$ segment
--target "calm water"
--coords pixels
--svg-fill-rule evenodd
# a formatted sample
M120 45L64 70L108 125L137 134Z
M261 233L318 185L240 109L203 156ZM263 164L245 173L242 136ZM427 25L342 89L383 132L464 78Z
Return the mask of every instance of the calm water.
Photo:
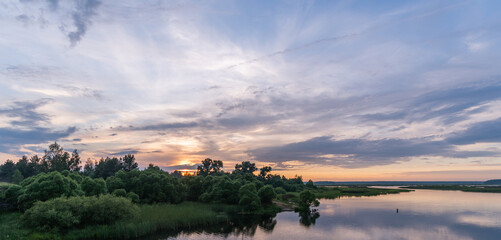
M470 193L454 191L417 190L414 192L371 197L347 198L332 200L322 200L318 211L320 216L301 216L293 212L280 213L275 216L248 217L237 220L233 226L224 226L191 233L181 233L174 237L163 237L163 239L294 239L439 239L501 239L501 194L485 193Z

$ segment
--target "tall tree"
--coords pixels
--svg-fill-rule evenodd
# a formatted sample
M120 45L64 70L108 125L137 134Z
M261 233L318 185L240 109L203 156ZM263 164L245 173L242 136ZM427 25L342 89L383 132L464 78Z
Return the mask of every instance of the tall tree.
M49 170L52 171L58 171L60 172L64 170L70 170L69 167L70 154L67 152L65 152L63 148L56 142L52 143L54 144L49 145L49 149L45 151L44 159L46 160L49 166Z
M135 162L135 158L134 155L128 154L124 156L122 162L123 160L123 169L126 171L130 171L138 168L138 164Z
M115 157L112 158L106 157L106 159L101 158L99 162L95 165L95 169L94 176L96 178L101 177L105 179L109 177L114 175L118 171L123 169L123 164L121 160Z
M219 160L213 160L209 158L207 158L202 161L202 164L197 166L197 175L207 176L208 175L216 175L221 173L222 171L223 166L223 162Z
M20 172L23 176L23 177L27 177L32 176L30 172L29 174L28 158L25 154L21 159L20 158L16 164L16 167Z
M272 171L272 168L269 166L265 166L261 168L260 171L259 176L263 178L266 178L268 174Z
M75 149L72 153L71 157L68 163L69 170L75 172L79 172L81 168L80 166L81 160L77 150Z
M236 164L234 173L242 173L244 174L249 173L253 174L257 169L255 165L255 163L252 163L248 161L245 161L240 164Z
M28 176L32 176L36 175L41 172L44 172L41 165L41 160L39 156L37 155L35 155L31 157L29 162L28 165L29 170L30 168L31 175Z
M6 181L11 181L13 175L16 170L16 166L12 160L6 160L6 162L2 165L0 165L0 178L1 178Z
M88 176L92 176L94 175L95 167L94 161L92 161L89 157L85 164L83 169L84 175Z

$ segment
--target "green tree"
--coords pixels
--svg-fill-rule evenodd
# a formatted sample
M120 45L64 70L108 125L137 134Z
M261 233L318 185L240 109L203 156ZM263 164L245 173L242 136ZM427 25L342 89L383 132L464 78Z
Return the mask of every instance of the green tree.
M252 163L248 161L245 161L240 164L236 164L234 173L240 173L244 174L248 173L253 174L257 169L255 165L255 163Z
M117 189L113 191L112 194L113 195L119 197L126 197L127 195L126 190L124 189Z
M29 209L22 215L21 219L24 224L29 227L35 228L40 231L50 231L65 230L80 226L91 225L105 225L113 223L117 221L129 219L139 214L139 208L126 198L107 195L96 197L97 196L86 197L61 197L42 202L37 202L33 207Z
M37 155L35 155L31 157L29 162L28 165L28 169L30 170L26 171L29 173L24 177L29 177L34 176L41 172L44 172L42 168L43 168L41 164L41 158Z
M261 168L260 171L259 176L263 178L266 178L268 175L272 170L273 169L269 166L265 166Z
M140 202L140 198L139 197L136 193L132 192L128 192L126 196L129 199L134 203L138 203Z
M255 185L251 183L250 183L243 185L239 190L239 195L240 197L239 204L245 212L246 211L251 211L259 209L261 206L260 197L259 199Z
M49 149L45 150L45 154L43 158L48 164L48 167L50 171L57 171L70 170L69 165L70 158L71 158L69 153L64 151L64 149L56 142L52 143L54 144L49 145Z
M94 176L95 177L101 177L105 179L116 174L118 171L123 169L123 164L121 160L115 157L111 158L107 157L105 159L101 158L99 162L95 165Z
M22 190L21 186L17 185L12 185L8 187L8 188L5 192L5 199L11 206L11 208L18 208L18 198L21 193L22 195Z
M20 171L23 176L24 177L28 177L34 175L30 172L29 165L29 161L27 156L25 154L21 159L20 158L16 164L16 169Z
M305 188L306 187L310 189L314 189L317 188L314 184L312 180L311 179L305 184Z
M103 194L106 194L107 192L106 182L101 178L95 179L93 179L89 177L85 177L81 183L81 188L84 192L86 196L95 196Z
M17 168L12 176L12 182L16 184L20 184L24 179L23 175L21 173Z
M205 176L210 175L218 175L223 172L222 171L223 166L223 162L219 160L213 160L209 158L207 158L202 161L202 164L197 166L197 175Z
M277 194L275 192L272 186L270 185L266 185L262 187L261 187L258 192L258 197L259 195L262 204L271 204L273 199L275 198Z
M319 206L319 202L316 197L314 193L313 193L308 190L304 190L306 191L302 191L299 196L298 208L297 210L302 212L306 211L310 211L310 207L317 207Z
M112 176L106 179L106 184L109 192L112 193L114 190L119 189L125 188L125 184L124 184L123 180L115 175L116 176Z
M69 177L65 177L65 176L58 172L52 172L50 173L42 173L36 176L31 177L26 179L22 182L23 193L18 197L18 202L22 210L25 210L29 208L37 201L45 201L54 198L64 196L68 197L71 196L78 196L83 194L78 183Z
M134 155L129 154L124 156L122 162L123 160L123 169L126 171L130 171L138 168L138 164L135 162L135 158Z
M84 166L84 167L83 171L84 175L92 177L94 174L95 170L95 166L94 161L93 161L89 158L86 162Z
M6 162L4 164L0 165L0 178L1 178L5 181L12 181L12 177L14 173L16 170L16 166L12 160L6 160Z
M72 153L71 157L68 163L69 170L75 172L79 172L81 168L80 166L81 162L80 157L77 150L75 149Z

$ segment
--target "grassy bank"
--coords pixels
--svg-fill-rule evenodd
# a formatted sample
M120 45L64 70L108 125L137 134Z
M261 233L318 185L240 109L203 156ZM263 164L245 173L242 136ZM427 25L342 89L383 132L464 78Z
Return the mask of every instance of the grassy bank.
M326 186L324 187L318 187L315 189L310 189L310 191L314 193L317 198L322 199L332 199L344 197L350 197L373 196L389 194L395 194L403 192L408 192L413 190L403 189L374 188L364 187L332 187ZM293 209L299 198L299 192L289 192L284 194L280 194L278 197L278 201L283 204L281 208L289 209Z
M26 229L22 228L19 222L19 217L22 215L19 212L5 213L0 212L0 239L5 240L10 240L25 239L29 235L29 231Z
M415 186L403 187L401 188L412 189L418 189L439 190L451 190L467 192L476 192L497 193L501 193L501 187L497 186L471 186L451 185L431 185L427 186Z
M12 185L16 185L15 184L6 182L0 182L0 188L7 188Z
M79 229L74 229L64 233L43 233L31 231L21 226L19 219L21 214L16 212L12 213L0 213L0 239L104 239L128 239L140 237L160 232L173 232L223 223L228 220L226 212L232 212L236 211L234 206L185 202L177 205L169 204L164 204L144 205L140 206L141 212L139 216L131 220L118 222L114 224L108 225L87 226Z
M125 222L120 222L110 225L88 226L82 229L71 230L65 235L64 239L114 239L119 238L124 239L135 238L149 235L153 233L164 232L173 232L193 228L207 226L220 223L227 221L226 211L231 211L232 206L186 202L178 205L166 204L144 205L140 207L141 213L139 217Z
M391 194L395 194L403 192L408 192L412 190L404 189L395 189L381 188L359 187L319 187L313 191L318 198L332 199L336 198L345 197L350 197L373 196Z

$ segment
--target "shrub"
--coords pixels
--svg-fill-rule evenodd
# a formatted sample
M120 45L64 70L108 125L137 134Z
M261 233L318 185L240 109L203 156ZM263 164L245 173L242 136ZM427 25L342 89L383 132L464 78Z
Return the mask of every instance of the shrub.
M23 192L18 198L19 206L21 210L25 210L29 208L37 201L44 201L55 198L63 196L69 197L70 196L79 196L83 194L78 183L69 177L64 177L61 173L57 172L52 172L47 174L43 173L27 179L22 182Z
M117 189L113 191L112 195L119 197L126 197L127 195L125 189Z
M8 188L5 192L5 200L9 203L12 208L16 208L18 207L17 200L19 196L22 192L22 190L21 186L17 185L12 185L8 187Z
M139 213L139 208L126 198L107 195L82 197L72 197L68 198L62 197L53 199L43 202L36 202L33 207L29 209L22 215L21 220L26 226L35 228L42 231L53 230L64 230L83 225L87 225L110 224L118 220L127 219L134 217Z
M275 188L274 189L276 194L285 194L287 193L285 189L281 187L277 187Z
M317 207L318 205L319 207L319 202L316 197L315 194L307 190L303 191L299 194L298 211L310 211L310 207L313 206Z
M81 183L81 188L85 193L86 196L94 196L104 194L108 193L107 192L106 183L103 178L93 179L89 177L85 177Z
M19 170L16 169L12 176L12 179L13 183L18 184L20 184L24 179L23 175L22 174Z
M273 202L272 201L276 196L276 194L272 186L271 185L267 185L259 189L258 194L259 197L261 201L261 203L265 204L269 204Z
M134 203L138 203L140 202L140 198L139 197L136 193L132 192L128 192L130 193L127 193L127 198L129 199Z
M260 197L259 199L255 185L251 183L244 185L239 189L239 197L240 195L239 205L246 211L250 211L259 209L261 206Z

